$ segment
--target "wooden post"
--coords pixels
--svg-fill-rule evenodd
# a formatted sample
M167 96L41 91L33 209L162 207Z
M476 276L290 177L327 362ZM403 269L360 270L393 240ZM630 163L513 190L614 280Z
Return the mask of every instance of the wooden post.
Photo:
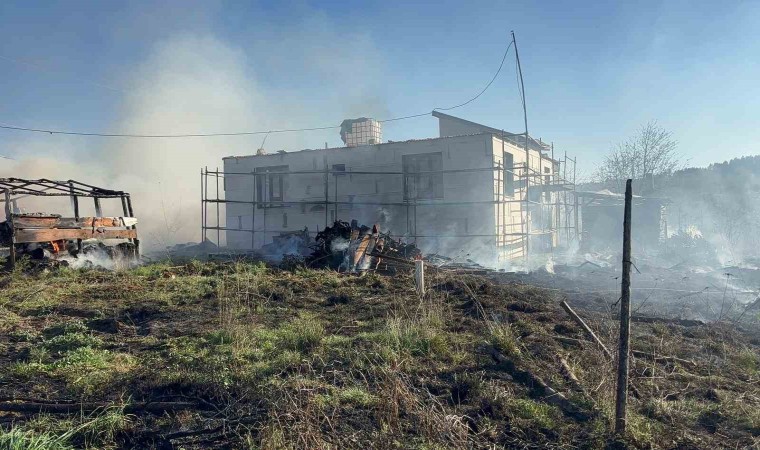
M122 197L124 202L126 206L126 211L131 218L135 217L131 201L131 197L127 195L128 196ZM137 260L140 255L140 241L138 238L134 238L133 241L135 248L134 256ZM136 225L133 225L129 228L136 230Z
M569 305L566 301L560 301L560 305L577 324L583 328L586 333L600 348L609 359L612 360L612 355L610 352L589 326L583 320Z
M630 342L630 296L631 290L630 283L631 261L631 221L632 199L632 180L628 179L626 183L623 232L623 246L622 269L620 325L619 349L617 381L616 412L615 432L619 434L625 433L627 420L627 400Z
M524 139L524 149L526 161L526 182L525 195L526 199L525 242L525 259L528 263L530 248L530 197L529 193L530 189L530 167L529 138L525 92L523 78L516 40L513 30L511 33L514 46L518 71L519 75L522 103L524 115L524 124L525 128ZM539 174L541 170L539 166Z
M69 182L74 213L75 218L77 221L80 217L79 206L78 196L74 195L74 190L73 183ZM77 250L80 254L82 250L82 239L77 239Z
M11 232L11 242L9 252L9 260L11 269L15 268L16 261L15 240L15 230L13 222L13 216L11 208L11 195L10 190L4 190L5 198L5 206L6 218L7 222L10 226Z
M421 258L414 261L415 267L415 283L417 292L419 297L423 298L426 292L425 286L424 275L424 262Z

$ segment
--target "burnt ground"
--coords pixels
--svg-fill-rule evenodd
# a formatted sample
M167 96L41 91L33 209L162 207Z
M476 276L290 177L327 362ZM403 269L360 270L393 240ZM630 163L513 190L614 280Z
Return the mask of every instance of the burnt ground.
M410 274L357 276L302 269L286 271L254 263L192 263L184 264L159 263L119 272L62 269L33 275L19 271L0 276L0 448L426 448L749 448L760 444L760 337L755 330L728 322L690 326L662 323L634 323L628 433L622 438L612 435L615 367L557 305L567 294L502 277L495 282L484 277L429 272L426 298L418 299ZM617 323L602 309L578 310L611 350L616 346ZM571 298L574 307L585 306Z
M641 316L664 317L709 322L722 321L750 328L756 328L760 323L760 271L755 268L690 266L686 264L667 267L639 262L632 274L632 311ZM490 273L488 277L498 283L522 283L559 291L574 305L595 311L608 313L616 308L620 293L620 264L603 266L575 261L573 265L555 265L552 272L542 269L527 273Z

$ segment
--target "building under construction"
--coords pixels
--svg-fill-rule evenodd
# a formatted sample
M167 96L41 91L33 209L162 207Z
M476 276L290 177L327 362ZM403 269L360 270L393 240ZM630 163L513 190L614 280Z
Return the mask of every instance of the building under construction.
M513 259L548 253L578 238L578 210L574 195L574 159L555 157L553 146L521 134L511 133L434 111L439 123L439 137L401 142L382 142L381 123L367 118L345 121L340 130L345 147L270 153L259 150L256 155L225 157L223 170L203 170L202 178L203 236L233 250L251 250L260 248L284 233L308 231L311 235L337 220L354 221L370 225L377 224L396 238L415 243L425 252L472 259L494 264Z

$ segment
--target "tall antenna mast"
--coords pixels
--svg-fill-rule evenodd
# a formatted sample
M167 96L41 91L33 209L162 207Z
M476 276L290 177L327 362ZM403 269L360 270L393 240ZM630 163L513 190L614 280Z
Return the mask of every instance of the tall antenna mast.
M528 140L529 140L526 102L524 85L518 49L515 36L514 31L511 31L515 51L517 66L519 74L523 112L524 112L524 124L525 128L524 135L524 147L526 162L525 171L526 169L526 186L525 190L526 202L526 210L525 231L526 229L525 256L527 261L529 253L530 243L530 198L529 194L530 180L530 160Z

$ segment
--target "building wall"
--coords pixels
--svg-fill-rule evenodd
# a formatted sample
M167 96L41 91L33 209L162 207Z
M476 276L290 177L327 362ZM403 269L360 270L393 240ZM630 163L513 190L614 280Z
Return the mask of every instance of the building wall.
M259 192L267 198L269 188L279 195L279 178L271 177L272 183L259 183L254 191L254 177L247 174L266 167L286 166L289 172L310 171L317 173L289 174L282 179L283 198L268 205L226 204L226 227L243 230L255 229L254 241L248 231L226 231L227 245L232 248L245 249L257 248L272 241L271 237L284 231L297 231L306 228L313 234L336 219L349 221L353 218L366 225L379 224L382 229L400 237L418 234L418 243L425 251L448 254L463 247L494 254L494 171L442 173L442 198L416 199L416 207L404 205L404 188L403 163L405 155L441 153L442 171L490 168L493 163L493 137L489 134L390 143L352 148L321 149L263 155L224 158L225 179L224 188L226 201L254 201ZM342 204L325 206L325 167L331 170L342 168L346 174L329 174L327 182L328 199ZM392 172L392 174L360 174L364 172ZM480 204L455 204L459 202L480 202L485 202ZM291 204L287 202L314 202L309 204ZM481 235L466 238L461 235Z
M493 165L503 167L504 171L494 178L494 191L500 193L499 201L494 211L494 223L499 236L497 243L502 259L512 259L524 256L525 244L525 235L520 235L527 232L536 233L542 230L555 230L547 235L531 237L531 248L539 251L547 251L558 244L558 235L555 224L555 196L542 192L541 184L550 184L559 166L557 162L543 156L536 150L529 150L527 157L533 173L540 172L541 178L533 177L527 194L535 201L544 203L544 205L531 204L526 209L525 196L525 170L526 154L524 148L495 136L492 137ZM512 189L504 189L508 184L509 170L513 171ZM530 222L530 228L526 229L526 222ZM510 154L512 158L505 158L506 153Z

